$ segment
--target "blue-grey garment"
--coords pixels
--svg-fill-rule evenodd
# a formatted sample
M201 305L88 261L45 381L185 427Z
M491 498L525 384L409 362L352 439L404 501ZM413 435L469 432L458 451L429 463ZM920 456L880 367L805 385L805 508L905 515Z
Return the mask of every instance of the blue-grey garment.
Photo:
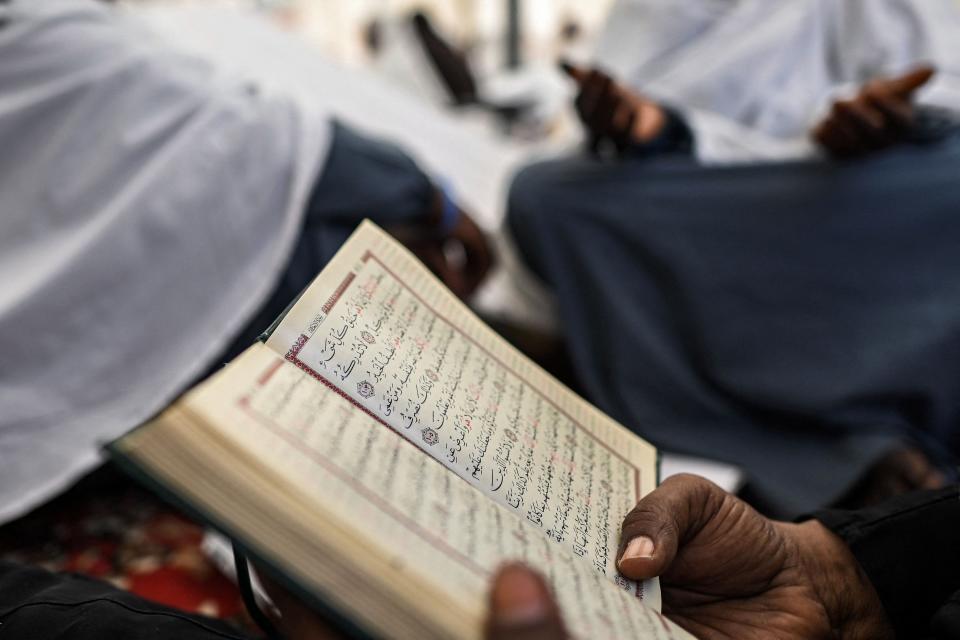
M717 168L698 166L690 157L679 154L607 164L583 157L529 166L516 177L509 199L509 225L526 260L552 287L558 296L560 318L577 373L592 402L661 448L724 460L743 466L762 498L784 516L810 510L837 498L873 461L905 439L918 440L942 460L960 449L960 137L953 134L939 143L903 147L853 163L818 162Z
M301 234L290 260L273 294L225 354L228 361L255 341L319 273L357 226L367 217L385 228L400 223L415 222L427 214L437 193L431 180L408 155L391 143L367 137L335 121L326 164L312 191Z

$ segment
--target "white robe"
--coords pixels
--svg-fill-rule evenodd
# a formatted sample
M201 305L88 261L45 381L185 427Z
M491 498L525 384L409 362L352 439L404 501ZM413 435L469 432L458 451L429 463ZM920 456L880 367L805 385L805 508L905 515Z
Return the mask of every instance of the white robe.
M1 7L8 21L0 30L0 270L0 523L16 516L51 497L100 461L99 447L158 412L208 367L271 292L292 250L310 188L321 170L329 138L329 120L306 104L264 95L262 91L217 74L208 66L171 52L108 6L89 0L15 0Z
M934 62L939 71L930 85L918 94L919 103L960 110L960 3L955 0L617 0L597 46L596 61L640 91L682 111L695 132L698 158L706 162L724 162L797 159L817 154L808 133L836 97L850 93L875 76L899 74L922 62Z

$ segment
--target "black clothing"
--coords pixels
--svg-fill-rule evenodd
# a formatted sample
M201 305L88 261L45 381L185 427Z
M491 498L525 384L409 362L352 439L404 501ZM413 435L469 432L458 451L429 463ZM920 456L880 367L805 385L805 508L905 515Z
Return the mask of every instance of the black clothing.
M845 541L874 585L898 638L949 640L960 639L960 490L954 486L946 489L905 495L876 507L854 511L827 510L817 513L815 517Z
M58 574L6 562L0 562L0 638L12 640L183 640L249 640L242 633L222 622L197 615L191 615L150 602L100 581L76 575Z
M955 487L939 491L910 494L874 508L857 511L823 511L814 515L848 544L875 587L899 638L934 640L960 640L960 536L960 491ZM50 573L38 569L0 562L0 638L7 640L100 640L119 637L125 640L249 640L239 632L221 622L181 612L149 602L99 581L72 575Z

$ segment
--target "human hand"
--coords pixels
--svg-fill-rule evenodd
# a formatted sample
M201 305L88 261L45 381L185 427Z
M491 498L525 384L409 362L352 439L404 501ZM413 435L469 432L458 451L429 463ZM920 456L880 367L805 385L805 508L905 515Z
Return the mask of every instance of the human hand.
M563 640L568 637L556 604L548 587L540 575L520 564L509 564L500 568L493 579L489 603L489 611L485 629L485 637L489 640ZM284 637L293 640L337 640L344 637L314 611L261 572L259 579L282 615L273 620Z
M831 155L837 158L851 158L888 147L902 140L913 121L914 111L912 104L913 94L930 80L936 71L932 66L922 66L899 77L875 80L865 85L854 98L835 102L828 116L812 130L812 138Z
M857 639L893 638L893 633L874 589L845 544L816 520L795 524L771 521L707 480L687 474L668 478L660 487L642 499L624 521L617 566L624 575L637 580L660 576L664 614L702 640L775 638L786 639L833 637Z
M834 505L840 508L847 509L860 508L879 503L909 492L941 488L947 485L947 478L923 451L913 446L904 446L889 452L872 465L858 481Z
M486 640L563 640L568 637L557 605L548 587L540 575L520 563L502 566L494 577L490 594L489 609L485 632Z
M494 258L487 237L470 216L460 208L456 208L454 224L449 229L444 229L443 210L446 205L445 198L438 189L433 207L427 218L425 225L406 225L387 229L406 246L459 298L467 299L475 292L494 264Z
M665 113L659 105L631 91L600 70L579 68L568 63L561 63L562 70L577 83L579 90L575 103L578 114L590 137L590 148L597 153L605 140L613 144L618 153L623 153L631 144L641 144L655 138L667 123Z

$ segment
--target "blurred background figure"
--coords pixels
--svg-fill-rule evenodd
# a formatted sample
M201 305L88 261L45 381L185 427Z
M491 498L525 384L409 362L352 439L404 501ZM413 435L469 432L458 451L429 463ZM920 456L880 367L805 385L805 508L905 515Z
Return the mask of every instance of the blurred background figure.
M5 277L0 287L0 353L4 354L0 395L0 521L16 516L45 501L97 464L99 446L152 416L197 378L251 344L318 273L360 221L369 217L393 232L459 295L468 298L487 274L492 258L484 235L447 192L398 147L368 137L335 120L322 106L269 90L256 82L227 79L205 62L178 53L112 7L92 0L9 1L0 33L0 144L5 150L0 170L0 261Z
M747 0L687 0L672 3L655 0L620 0L614 5L598 44L596 57L589 65L614 81L620 88L665 107L675 109L694 131L696 156L706 162L797 159L817 154L817 144L809 134L838 100L853 97L869 80L900 75L923 63L933 63L940 71L917 97L923 106L956 109L960 103L960 51L956 48L957 4L951 0L920 3L907 0L786 2L775 5Z
M956 386L959 323L956 283L960 266L951 247L957 234L960 91L960 10L955 2L879 2L625 2L616 4L601 49L622 72L619 78L590 66L564 65L578 89L576 104L592 152L529 166L513 181L509 223L526 260L556 290L572 361L587 394L604 409L666 448L737 462L750 478L752 499L769 511L791 516L829 502L866 503L903 491L942 485L960 453L960 387ZM628 38L645 26L652 38Z

